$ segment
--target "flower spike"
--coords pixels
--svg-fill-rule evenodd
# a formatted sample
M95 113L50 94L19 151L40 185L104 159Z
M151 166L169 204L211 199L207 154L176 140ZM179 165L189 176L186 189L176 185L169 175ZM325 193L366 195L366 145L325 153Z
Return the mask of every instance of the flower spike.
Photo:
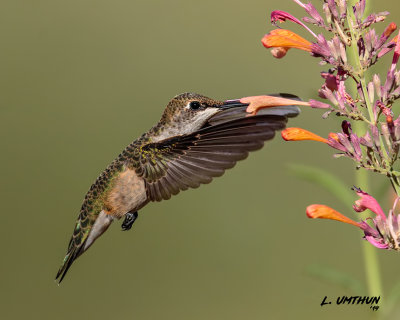
M289 30L277 29L265 35L262 40L264 47L271 49L272 56L282 58L293 48L309 52L312 57L319 58L321 65L331 65L321 75L324 81L318 93L320 99L327 99L326 103L312 99L302 105L320 109L326 109L322 116L324 118L331 114L346 118L340 132L332 132L325 138L301 128L287 128L281 132L282 138L288 141L298 141L309 140L322 142L338 151L334 156L351 158L357 167L376 172L388 177L398 196L388 214L385 214L377 200L367 193L358 188L354 188L359 198L354 202L353 209L357 212L369 210L376 214L371 218L356 222L327 206L314 204L306 209L308 217L336 220L356 226L364 232L364 239L377 248L400 250L400 214L395 214L394 209L400 197L400 172L398 163L400 159L400 117L394 105L395 101L400 99L400 72L398 64L400 59L400 32L395 35L398 26L393 22L387 23L383 31L378 33L373 24L384 21L389 12L366 13L366 0L357 0L350 4L348 0L323 0L321 15L310 2L303 0L292 0L305 10L308 16L299 19L284 11L276 10L271 13L271 21L274 25L288 20L305 28L313 37L312 42ZM377 74L368 76L368 72L387 52L394 52L385 80ZM250 97L247 111L256 114L260 109L272 107L270 98L254 99ZM353 131L354 122L364 122L364 132L358 128ZM355 90L349 90L349 82L353 82ZM323 32L315 32L314 27L321 28Z

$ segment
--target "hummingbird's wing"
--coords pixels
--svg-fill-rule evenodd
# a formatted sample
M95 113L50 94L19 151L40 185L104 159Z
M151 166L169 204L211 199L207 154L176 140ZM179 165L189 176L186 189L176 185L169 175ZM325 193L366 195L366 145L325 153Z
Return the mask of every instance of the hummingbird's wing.
M146 183L147 191L150 201L160 201L189 188L196 188L201 184L210 183L213 177L221 176L225 170L234 166L238 160L246 159L249 152L262 148L264 141L272 139L276 131L284 128L287 121L287 116L292 116L300 111L296 108L275 108L275 114L260 115L244 117L226 122L217 121L216 125L209 125L187 136L170 138L160 142L143 145L139 161L140 165L136 171L139 176L143 177Z

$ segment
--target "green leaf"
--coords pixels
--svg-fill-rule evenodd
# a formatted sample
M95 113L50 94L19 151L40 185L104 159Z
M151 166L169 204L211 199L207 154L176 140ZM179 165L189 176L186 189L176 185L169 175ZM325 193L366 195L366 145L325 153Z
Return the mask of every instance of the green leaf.
M334 175L322 169L317 168L309 166L296 164L289 164L289 172L295 176L306 181L313 183L322 187L335 196L340 201L347 206L351 205L354 201L353 196L351 192L349 192L349 187L347 186L339 179Z
M330 267L321 265L314 264L306 267L306 273L311 276L327 282L332 283L350 291L355 294L358 295L363 292L365 292L365 289L361 282L349 274L337 270Z

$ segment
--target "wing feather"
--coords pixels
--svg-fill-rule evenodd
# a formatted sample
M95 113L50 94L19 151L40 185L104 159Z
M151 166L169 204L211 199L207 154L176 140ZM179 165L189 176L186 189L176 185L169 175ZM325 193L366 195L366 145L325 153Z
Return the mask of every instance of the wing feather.
M237 161L245 159L250 152L262 148L264 142L273 138L276 131L284 128L289 117L296 113L292 108L285 107L284 109L261 115L247 117L243 111L232 112L231 116L228 121L223 122L220 116L215 121L211 121L201 129L184 137L173 137L157 143L148 143L142 147L142 154L139 162L141 166L136 172L145 179L147 187L149 199L153 201L160 201L189 188L196 188L203 184L211 182L213 178L223 175L226 169L232 168Z

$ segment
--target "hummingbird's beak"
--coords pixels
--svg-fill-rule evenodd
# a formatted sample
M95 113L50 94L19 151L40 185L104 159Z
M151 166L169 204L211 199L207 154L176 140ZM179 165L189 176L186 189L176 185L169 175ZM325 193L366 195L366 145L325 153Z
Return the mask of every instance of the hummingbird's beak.
M243 103L238 99L233 100L229 100L225 101L220 105L215 106L219 111L208 120L209 124L213 125L230 121L237 119L243 118L250 115L246 110L249 105L248 103Z
M237 100L229 100L225 101L222 105L216 107L223 110L234 108L242 107L246 107L250 104L246 103L241 103L239 99L235 99Z

